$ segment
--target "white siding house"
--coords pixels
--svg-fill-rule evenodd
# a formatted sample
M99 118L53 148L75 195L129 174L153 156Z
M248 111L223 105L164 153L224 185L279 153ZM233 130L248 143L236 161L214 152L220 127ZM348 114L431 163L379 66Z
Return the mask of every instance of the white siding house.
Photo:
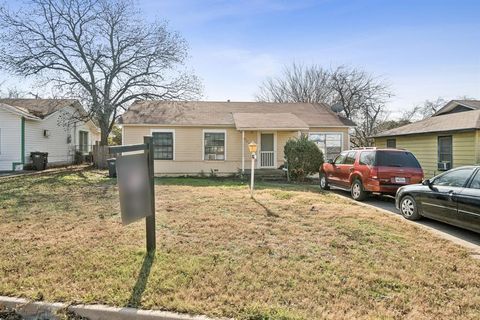
M30 152L47 152L49 165L58 165L72 163L74 159L75 151L80 151L87 154L95 142L99 140L99 131L91 121L86 122L78 121L74 122L65 120L70 119L72 114L82 110L80 105L76 100L32 99L0 99L0 171L9 171L22 168L24 164L30 163Z
M21 116L8 111L0 107L0 171L12 170L13 163L21 162Z

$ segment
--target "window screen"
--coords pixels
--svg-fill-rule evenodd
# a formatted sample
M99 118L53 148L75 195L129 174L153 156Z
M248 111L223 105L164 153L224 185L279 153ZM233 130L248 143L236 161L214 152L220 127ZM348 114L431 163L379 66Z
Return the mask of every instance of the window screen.
M452 167L453 158L452 137L453 136L440 136L442 137L438 137L438 162L448 162L452 165L449 167Z
M154 160L173 160L174 149L173 132L153 132L154 155Z
M221 132L204 132L204 160L225 160L225 133Z
M88 151L89 146L88 143L88 132L86 131L79 131L79 151L83 153L87 153Z
M387 148L391 148L395 149L396 147L396 139L387 139Z

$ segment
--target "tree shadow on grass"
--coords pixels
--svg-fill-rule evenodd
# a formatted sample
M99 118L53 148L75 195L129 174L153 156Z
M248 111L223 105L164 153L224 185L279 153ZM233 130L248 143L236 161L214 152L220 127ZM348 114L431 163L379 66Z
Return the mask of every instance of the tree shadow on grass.
M273 217L277 218L280 217L279 214L276 213L269 208L265 205L257 200L258 199L253 198L253 201L264 209L268 217Z
M131 295L127 304L127 307L137 307L141 305L141 299L146 287L150 273L155 257L155 252L146 253L137 280L133 289Z

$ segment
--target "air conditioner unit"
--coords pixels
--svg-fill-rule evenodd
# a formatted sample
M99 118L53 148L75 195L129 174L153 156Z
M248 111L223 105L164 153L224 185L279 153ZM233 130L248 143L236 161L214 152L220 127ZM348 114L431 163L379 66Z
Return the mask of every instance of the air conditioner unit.
M451 163L449 162L439 162L438 165L438 170L441 171L446 171L451 169Z

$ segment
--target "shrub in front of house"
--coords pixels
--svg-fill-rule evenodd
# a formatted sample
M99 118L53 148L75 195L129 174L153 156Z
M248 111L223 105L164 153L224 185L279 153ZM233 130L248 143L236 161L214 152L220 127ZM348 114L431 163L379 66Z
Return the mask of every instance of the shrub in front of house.
M284 153L287 160L289 174L291 179L298 181L304 181L307 176L318 173L320 167L324 161L324 157L322 152L313 141L310 141L306 135L302 135L299 139L291 139L285 144Z

